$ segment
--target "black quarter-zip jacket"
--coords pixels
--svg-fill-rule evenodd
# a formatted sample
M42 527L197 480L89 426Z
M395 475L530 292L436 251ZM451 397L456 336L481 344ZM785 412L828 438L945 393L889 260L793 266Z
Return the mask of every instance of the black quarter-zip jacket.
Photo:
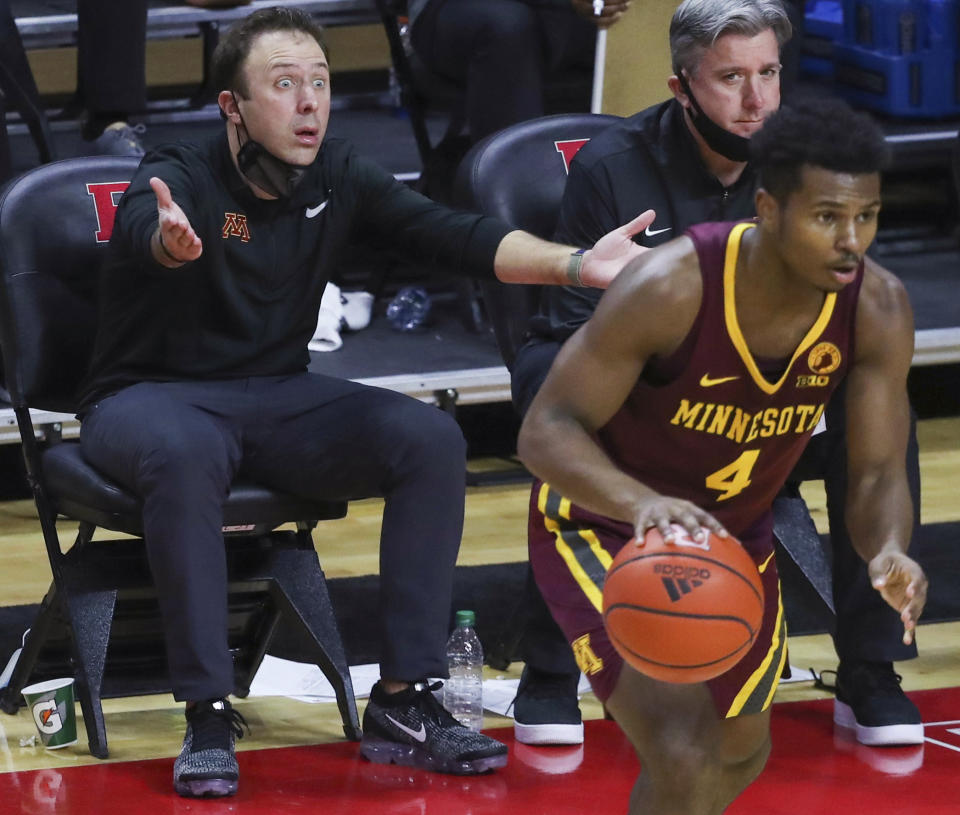
M100 279L98 330L91 368L81 398L84 406L136 382L223 379L287 374L305 370L309 361L307 344L314 331L322 293L346 247L362 231L427 262L440 264L471 276L492 277L495 251L510 228L494 219L453 211L417 194L374 163L359 156L348 141L329 137L289 200L259 200L244 183L232 161L225 132L198 144L179 142L148 152L119 203L107 258ZM204 244L201 257L176 269L166 269L153 260L149 243L157 224L157 201L148 181L153 175L162 178Z
M695 142L683 120L683 107L672 98L612 125L586 144L572 160L555 235L558 242L590 248L599 238L651 208L657 212L655 222L633 239L642 246L654 247L681 235L690 225L710 221L728 221L751 217L755 214L756 175L749 163L736 183L727 188L706 169ZM531 320L531 333L535 336L563 342L591 316L603 291L589 288L550 287L543 290L540 312Z

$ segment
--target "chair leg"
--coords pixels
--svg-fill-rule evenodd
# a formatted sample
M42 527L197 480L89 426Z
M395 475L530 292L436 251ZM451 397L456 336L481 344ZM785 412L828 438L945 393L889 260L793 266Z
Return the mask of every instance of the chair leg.
M66 615L70 622L72 651L75 664L75 692L81 706L91 754L98 758L108 758L107 740L101 701L101 692L107 649L117 594L117 590L102 590L81 593L65 592Z
M357 742L361 736L360 725L352 683L340 634L333 611L324 575L314 550L274 547L270 553L268 573L272 580L271 593L283 616L300 627L316 645L317 664L334 687L346 737Z
M45 596L9 683L0 696L0 706L6 713L16 713L19 707L21 691L29 682L40 653L62 616L66 618L70 632L71 649L74 666L75 696L80 703L91 754L98 758L108 758L107 740L100 696L110 629L117 591L72 592L68 589L59 593L53 584Z

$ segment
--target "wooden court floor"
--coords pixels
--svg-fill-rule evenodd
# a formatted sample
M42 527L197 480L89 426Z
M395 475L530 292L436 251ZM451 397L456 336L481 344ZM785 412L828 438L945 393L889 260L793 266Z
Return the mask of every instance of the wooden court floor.
M460 559L462 565L518 561L525 557L526 485L469 488L465 532ZM168 694L104 701L112 763L169 758L178 754L183 734L182 708ZM237 704L251 725L251 733L237 745L240 751L342 743L342 732L336 707L332 704L308 705L281 697L242 699ZM9 605L39 602L49 583L49 570L31 501L14 501L0 504L0 604ZM927 523L960 520L957 485L960 481L960 418L925 420L919 427L923 489L922 518ZM352 503L348 518L324 524L321 557L329 577L369 574L375 570L381 505L377 500ZM897 665L908 691L960 687L960 621L923 625L919 633L920 659ZM54 752L26 743L35 730L24 709L17 716L0 715L0 774L104 764L89 755L82 735L79 744ZM790 638L790 663L800 668L833 669L837 661L827 635L812 635ZM807 683L783 685L776 695L776 703L825 699L828 695ZM805 487L805 496L819 527L824 525L825 512L821 486L814 482ZM586 720L602 719L602 709L589 693L581 701ZM487 728L510 727L510 719L490 714L484 723ZM0 800L0 813L24 811L18 805ZM951 793L960 813L960 782L955 782ZM513 664L504 676L517 678L523 665ZM951 718L960 721L960 708ZM176 812L196 811L188 806Z

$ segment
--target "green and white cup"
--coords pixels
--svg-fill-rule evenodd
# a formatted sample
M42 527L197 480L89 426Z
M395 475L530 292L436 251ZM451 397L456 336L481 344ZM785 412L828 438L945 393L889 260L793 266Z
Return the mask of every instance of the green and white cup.
M23 688L22 692L44 747L51 749L58 749L77 743L77 736L73 678L49 680Z

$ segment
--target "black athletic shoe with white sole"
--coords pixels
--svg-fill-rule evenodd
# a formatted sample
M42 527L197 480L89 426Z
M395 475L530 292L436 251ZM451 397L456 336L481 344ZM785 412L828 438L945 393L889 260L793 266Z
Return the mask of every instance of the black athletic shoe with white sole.
M378 681L372 690L363 718L363 736L359 752L374 763L390 763L457 775L479 774L504 766L507 762L507 746L483 734L471 730L462 725L441 705L431 692L442 688L442 683L429 684L423 680L396 694L386 694Z
M221 797L235 794L238 787L239 770L235 755L235 738L241 738L246 722L242 715L225 699L215 699L197 703L186 710L187 727L182 749L174 764L174 785L176 793L185 797Z
M522 673L513 705L515 739L519 742L531 745L576 745L584 742L584 728L578 702L577 689L580 677L579 673L569 675L545 673L526 666Z
M834 721L837 725L855 730L857 741L868 746L910 745L923 743L924 731L921 717L917 708L904 693L901 687L901 676L896 674L890 662L843 661L838 668L834 709Z

